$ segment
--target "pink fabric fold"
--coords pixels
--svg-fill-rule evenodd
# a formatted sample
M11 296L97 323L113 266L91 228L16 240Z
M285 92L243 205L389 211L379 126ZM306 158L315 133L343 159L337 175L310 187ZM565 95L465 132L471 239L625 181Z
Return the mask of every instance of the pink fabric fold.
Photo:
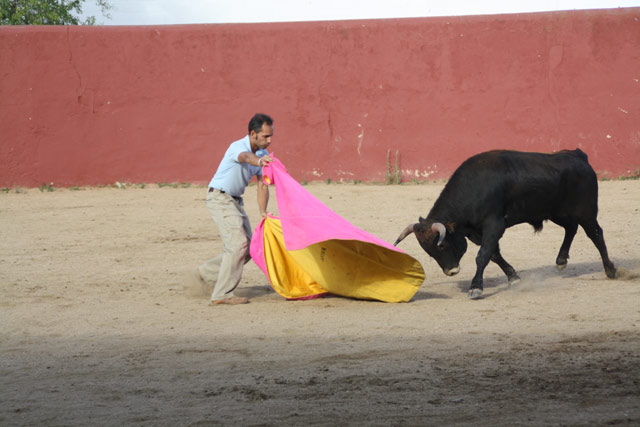
M298 250L319 242L332 239L351 240L359 240L376 244L398 252L404 253L404 251L381 239L353 225L337 214L316 198L294 179L290 176L285 167L279 160L275 160L263 168L263 180L268 184L275 184L277 201L287 250Z
M299 250L320 242L333 239L348 240L358 240L375 244L400 253L406 253L389 243L355 226L334 212L323 203L311 194L300 184L290 176L282 162L271 154L275 161L263 167L263 182L268 185L276 185L276 196L285 243L286 250ZM250 252L253 260L269 279L264 253L263 229L264 219L262 219L255 229L250 247Z

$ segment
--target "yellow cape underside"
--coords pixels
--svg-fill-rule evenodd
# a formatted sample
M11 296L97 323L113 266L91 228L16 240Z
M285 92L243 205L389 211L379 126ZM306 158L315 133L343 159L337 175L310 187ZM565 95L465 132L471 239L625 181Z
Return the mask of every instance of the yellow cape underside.
M264 223L264 253L269 279L275 291L287 299L302 299L325 293L360 299L375 300L387 302L406 302L411 300L425 279L424 271L419 262L409 255L371 243L357 240L327 240L309 246L303 249L290 251L286 250L280 219L267 218Z

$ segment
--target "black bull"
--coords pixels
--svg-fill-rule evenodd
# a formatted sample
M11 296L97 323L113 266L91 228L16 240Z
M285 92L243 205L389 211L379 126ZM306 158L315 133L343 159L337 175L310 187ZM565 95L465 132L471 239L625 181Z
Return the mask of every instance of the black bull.
M466 238L481 247L476 258L477 269L467 296L473 299L481 297L483 290L483 272L490 260L496 263L506 275L511 285L520 279L515 270L500 254L499 241L506 228L523 223L530 223L536 231L541 231L544 220L550 220L565 229L565 236L556 260L559 269L566 267L570 248L579 224L600 252L607 278L616 278L616 268L609 258L602 231L597 221L598 203L598 186L596 174L588 162L587 154L578 149L573 151L564 150L553 154L533 153L500 150L482 153L467 159L452 175L426 218L419 218L419 222L406 227L396 241L395 246L409 234L413 233L424 250L435 259L446 275L453 275L459 271L459 262L467 248Z

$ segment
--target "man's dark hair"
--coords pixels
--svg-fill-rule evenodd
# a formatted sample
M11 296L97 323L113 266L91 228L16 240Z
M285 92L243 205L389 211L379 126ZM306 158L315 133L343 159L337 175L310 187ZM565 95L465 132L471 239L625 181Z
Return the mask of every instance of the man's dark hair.
M265 123L270 126L274 125L273 124L273 120L269 115L259 113L254 115L250 121L248 126L249 134L253 131L257 133L261 131L262 127Z

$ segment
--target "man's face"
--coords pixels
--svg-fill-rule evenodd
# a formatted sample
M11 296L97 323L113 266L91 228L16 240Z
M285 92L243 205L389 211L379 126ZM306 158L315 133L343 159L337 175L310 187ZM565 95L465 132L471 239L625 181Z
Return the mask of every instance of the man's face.
M266 149L271 143L271 138L273 134L273 127L265 123L264 123L260 131L256 133L255 131L251 131L251 136L250 134L252 145L256 146L259 149Z

